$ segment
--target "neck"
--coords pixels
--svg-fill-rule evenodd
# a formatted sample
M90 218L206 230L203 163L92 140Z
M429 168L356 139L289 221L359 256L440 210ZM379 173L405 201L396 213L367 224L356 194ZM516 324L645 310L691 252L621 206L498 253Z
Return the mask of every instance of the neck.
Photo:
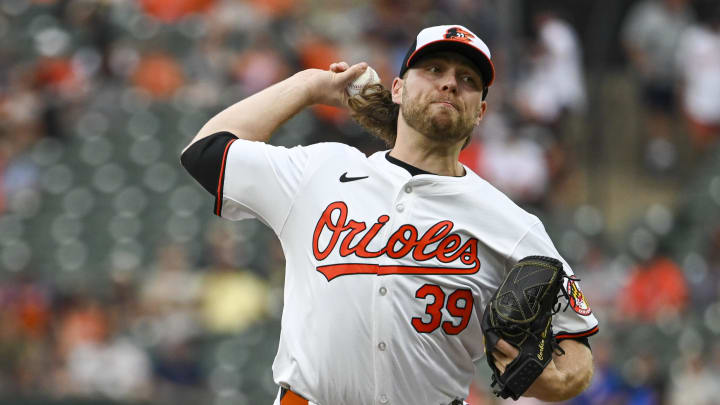
M455 143L451 143L433 140L409 127L401 115L398 120L397 135L394 147L390 153L391 156L411 165L431 173L447 176L461 176L465 174L463 166L458 160L460 151L464 143L464 139Z

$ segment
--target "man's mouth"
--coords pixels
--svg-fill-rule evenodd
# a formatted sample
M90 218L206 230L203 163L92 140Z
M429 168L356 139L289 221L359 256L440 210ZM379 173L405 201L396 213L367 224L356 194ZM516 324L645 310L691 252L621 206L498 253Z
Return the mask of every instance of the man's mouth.
M449 101L445 100L439 100L432 103L437 104L439 104L447 107L452 108L458 111L459 111L458 106L453 103Z

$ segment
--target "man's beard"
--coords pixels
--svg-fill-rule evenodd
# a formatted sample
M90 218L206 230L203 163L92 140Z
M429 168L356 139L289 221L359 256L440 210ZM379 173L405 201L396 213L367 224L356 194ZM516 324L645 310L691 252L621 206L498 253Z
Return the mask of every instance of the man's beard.
M402 115L409 126L432 140L441 141L449 141L454 142L462 140L469 136L475 125L475 117L471 116L465 116L456 110L456 117L451 112L446 116L440 116L436 113L431 113L430 109L432 104L413 100L412 103L407 96L408 92L404 90L401 108Z

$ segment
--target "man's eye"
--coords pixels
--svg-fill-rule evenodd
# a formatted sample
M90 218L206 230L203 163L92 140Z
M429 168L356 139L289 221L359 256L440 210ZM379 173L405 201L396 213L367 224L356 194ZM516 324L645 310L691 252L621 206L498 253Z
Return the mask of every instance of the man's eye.
M439 67L435 65L430 65L428 68L429 71L433 73L436 73L440 71Z
M472 86L476 86L476 82L472 76L463 76L462 79L462 81Z

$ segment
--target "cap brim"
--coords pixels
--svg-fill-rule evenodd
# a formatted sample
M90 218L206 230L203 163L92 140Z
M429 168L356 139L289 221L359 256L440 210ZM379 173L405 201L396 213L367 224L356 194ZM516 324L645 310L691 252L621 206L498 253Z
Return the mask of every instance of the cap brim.
M454 40L438 40L426 44L413 52L407 60L406 65L403 70L403 72L408 69L421 57L431 53L442 51L456 52L470 59L479 69L485 83L485 87L491 86L494 81L495 73L494 65L490 59L483 51L472 45Z

